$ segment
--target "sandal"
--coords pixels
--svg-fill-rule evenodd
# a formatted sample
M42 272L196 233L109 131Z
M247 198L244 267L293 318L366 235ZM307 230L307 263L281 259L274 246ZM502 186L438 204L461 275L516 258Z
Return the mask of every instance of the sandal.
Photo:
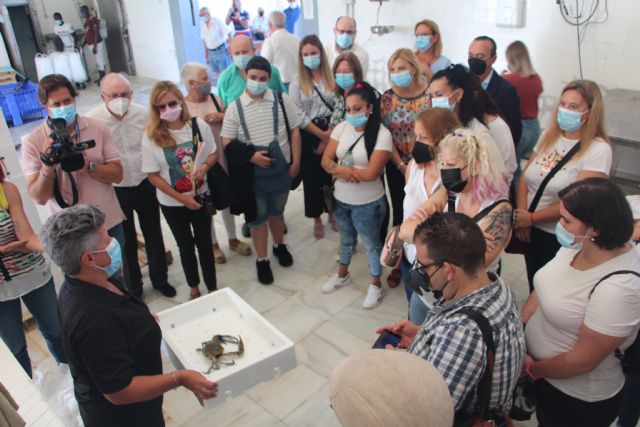
M193 287L195 288L191 288L189 301L190 300L193 300L200 297L201 295L200 291L199 291L198 287Z
M214 260L216 264L222 264L226 263L226 257L225 255L219 247L213 246L213 248Z
M233 244L229 241L229 246L230 250L231 250L242 256L248 256L252 254L252 250L250 246L248 244L238 240L237 243Z
M314 223L314 231L313 233L315 238L319 239L324 237L324 227L321 221L318 221Z
M394 268L391 272L387 278L387 285L391 288L395 288L400 284L401 278L401 272L399 268Z

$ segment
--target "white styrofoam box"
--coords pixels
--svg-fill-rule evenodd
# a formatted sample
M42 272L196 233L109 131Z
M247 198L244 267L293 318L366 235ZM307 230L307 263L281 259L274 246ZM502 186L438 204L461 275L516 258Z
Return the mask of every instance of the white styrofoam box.
M231 366L223 366L218 370L213 370L205 377L218 383L218 397L205 401L205 408L210 409L220 405L226 400L238 395L255 384L272 379L296 367L294 343L229 288L225 288L205 296L158 313L164 343L170 358L176 369L191 369L205 373L212 363L198 350L202 342L210 340L215 334L241 336L244 344L244 353L241 357L233 356L235 364ZM236 345L227 345L228 351L236 351Z

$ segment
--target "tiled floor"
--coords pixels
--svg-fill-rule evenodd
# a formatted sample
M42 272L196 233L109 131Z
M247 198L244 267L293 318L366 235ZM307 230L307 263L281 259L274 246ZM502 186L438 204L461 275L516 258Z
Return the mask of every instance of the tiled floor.
M223 244L228 260L227 264L217 266L218 287L230 287L285 334L295 342L298 367L276 379L256 386L212 411L203 411L191 393L183 389L165 393L164 408L167 426L339 426L328 404L328 379L335 366L347 356L369 348L375 340L375 328L406 317L407 305L403 288L387 289L387 295L380 306L372 310L364 310L361 306L368 284L368 269L366 257L360 244L352 264L353 285L329 295L321 294L319 287L335 271L338 236L329 226L325 227L326 237L318 240L312 236L312 221L304 217L302 189L291 192L285 215L289 231L286 240L296 261L291 268L281 268L273 261L275 280L272 286L262 286L255 280L255 257L242 257L232 252ZM189 293L178 259L178 253L174 240L165 223L163 231L166 246L173 251L176 261L170 268L170 281L179 289L176 298L165 298L149 286L146 267L144 297L152 311L158 312L186 301ZM512 287L521 302L527 297L527 288L522 257L507 255L503 259L503 277ZM35 330L28 334L29 351L36 370L47 372L55 367L39 332ZM93 89L83 92L78 101L80 112L86 111L97 99L97 91ZM148 103L149 81L136 81L136 99L142 103ZM219 241L226 242L226 233L220 217L216 215L215 220ZM17 142L29 126L11 130ZM165 360L165 371L173 370L169 362ZM237 220L237 227L239 236L241 221Z

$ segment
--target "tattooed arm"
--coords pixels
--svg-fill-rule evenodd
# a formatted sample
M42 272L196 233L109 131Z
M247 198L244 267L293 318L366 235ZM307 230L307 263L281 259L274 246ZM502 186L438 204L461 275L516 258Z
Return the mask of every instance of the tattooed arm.
M485 265L490 265L502 252L508 243L511 235L512 221L512 208L509 202L504 202L495 207L481 222L481 227L484 233L492 236L492 241L487 243L487 251L485 255Z

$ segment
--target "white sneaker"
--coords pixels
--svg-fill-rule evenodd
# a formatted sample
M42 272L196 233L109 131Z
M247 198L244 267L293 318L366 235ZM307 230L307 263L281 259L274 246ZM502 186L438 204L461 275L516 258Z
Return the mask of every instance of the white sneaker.
M339 277L337 273L336 273L325 283L322 285L321 289L323 293L331 293L341 288L350 284L351 282L351 277L349 273L343 278Z
M381 301L384 295L384 290L380 287L370 284L368 291L363 303L363 308L368 309L375 308Z

